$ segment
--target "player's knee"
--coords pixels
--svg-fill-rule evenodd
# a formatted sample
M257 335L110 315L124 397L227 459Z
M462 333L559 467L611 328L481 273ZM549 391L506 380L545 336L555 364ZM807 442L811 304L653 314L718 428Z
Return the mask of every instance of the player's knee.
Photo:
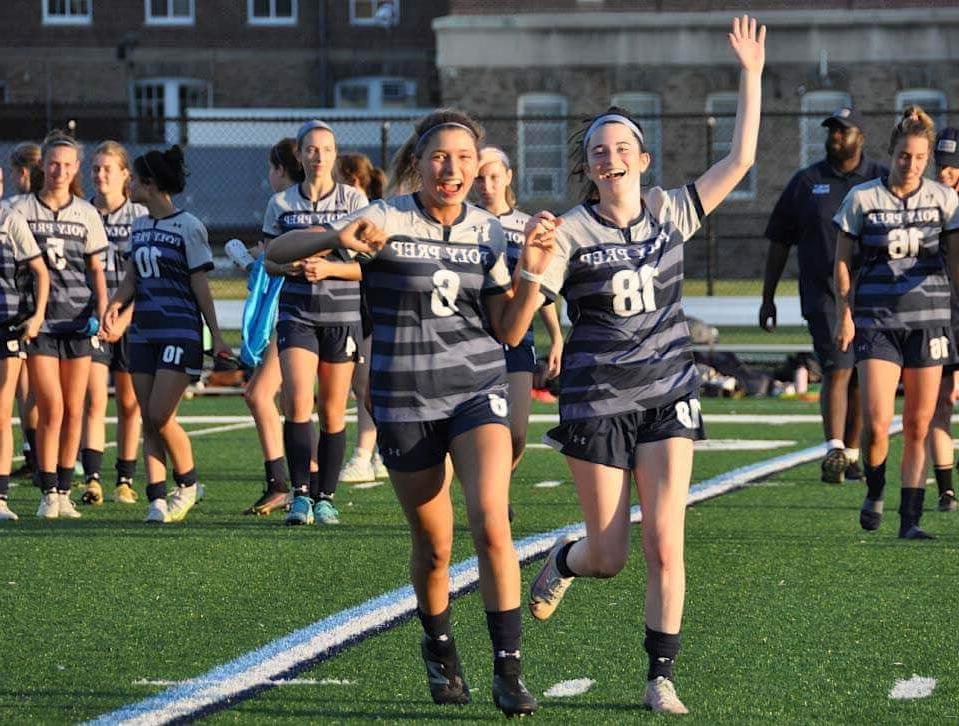
M682 556L682 549L670 543L659 540L654 540L644 544L644 553L647 569L651 576L661 576L683 567Z
M598 578L611 578L615 576L623 570L627 561L627 552L613 549L608 550L591 551L591 564L593 568L593 575Z
M430 571L448 568L452 557L452 537L441 537L424 535L416 539L412 555L414 562L422 568Z

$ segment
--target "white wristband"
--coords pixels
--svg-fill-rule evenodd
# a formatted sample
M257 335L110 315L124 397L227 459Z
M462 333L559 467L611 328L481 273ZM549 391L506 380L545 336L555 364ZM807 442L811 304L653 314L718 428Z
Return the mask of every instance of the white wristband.
M538 274L532 273L525 269L526 268L521 268L520 273L520 278L529 282L538 284L542 282L543 278L543 274Z

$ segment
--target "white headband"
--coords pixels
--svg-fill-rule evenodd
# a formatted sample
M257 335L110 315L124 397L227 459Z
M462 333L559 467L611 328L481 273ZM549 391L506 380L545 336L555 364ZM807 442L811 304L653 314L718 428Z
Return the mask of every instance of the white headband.
M504 151L496 147L488 146L480 150L479 161L478 167L481 167L493 161L499 161L508 170L512 168L508 157Z
M453 127L465 130L475 139L476 135L474 131L466 125L456 122L443 122L432 127L426 130L419 138L414 149L414 153L419 155L425 145L425 142L432 133L443 128Z
M590 124L584 136L583 145L584 152L588 152L588 145L590 138L597 129L602 125L609 123L620 123L628 127L637 138L642 146L644 143L644 136L642 131L636 124L626 117L619 114L612 113L610 114L605 114L597 118Z

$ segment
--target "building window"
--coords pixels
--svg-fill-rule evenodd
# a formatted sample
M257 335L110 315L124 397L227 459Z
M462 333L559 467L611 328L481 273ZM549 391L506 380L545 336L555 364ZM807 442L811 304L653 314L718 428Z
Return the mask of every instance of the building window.
M644 136L644 149L651 154L651 162L649 167L642 177L643 186L655 186L661 184L662 156L663 143L662 138L661 102L659 94L647 93L623 93L612 96L611 105L626 109L639 122Z
M897 93L895 98L896 110L901 113L907 107L913 105L920 106L934 120L937 131L948 125L947 106L946 96L943 92L933 89L923 88L925 89L908 89Z
M400 0L350 0L350 23L354 25L390 27L398 25L400 17Z
M706 113L716 121L713 130L711 156L714 163L728 155L732 146L735 124L735 119L738 103L738 94L734 92L723 92L707 95ZM730 199L753 199L756 195L756 166L755 163L746 175L727 197Z
M800 138L800 167L803 168L825 157L825 151L824 147L827 136L827 129L822 126L822 121L827 118L840 108L852 106L850 94L839 91L812 91L803 95L801 99Z
M297 5L297 0L248 0L248 23L254 25L295 25L297 21L298 10Z
M370 110L383 110L403 108L412 108L416 106L417 85L415 81L399 78L375 77L360 77L339 81L335 87L335 107L340 108L348 108Z
M86 25L92 23L92 0L41 0L42 14L42 22L46 25Z
M137 80L134 84L131 93L131 116L136 119L136 139L141 142L155 142L176 143L180 141L180 120L188 108L210 106L211 97L210 86L206 81L193 79L171 78Z
M195 13L194 0L145 0L146 14L146 23L158 25L192 25L195 21Z
M567 99L561 95L547 94L524 94L518 99L518 170L523 198L565 198L566 184Z

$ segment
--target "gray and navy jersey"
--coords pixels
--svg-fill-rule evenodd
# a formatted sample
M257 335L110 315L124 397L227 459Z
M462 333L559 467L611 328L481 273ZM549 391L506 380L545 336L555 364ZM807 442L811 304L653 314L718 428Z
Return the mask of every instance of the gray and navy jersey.
M943 232L959 229L959 199L953 189L934 181L923 179L918 189L905 198L899 198L890 191L887 178L880 178L857 186L850 190L833 220L840 229L857 241L861 260L854 287L853 316L856 326L867 328L911 330L950 326L950 286L945 263L945 252L939 241Z
M681 302L683 278L683 243L696 232L705 213L693 184L667 192L657 187L645 193L642 215L622 230L601 218L587 202L566 213L557 233L556 252L540 286L548 300L563 294L573 326L564 347L560 385L560 414L563 421L601 417L660 407L698 391L698 377L690 349L690 336Z
M390 237L378 255L363 264L363 286L373 325L370 389L375 420L388 422L437 420L451 417L458 406L475 397L486 395L505 396L506 370L502 346L492 332L484 301L485 295L505 293L512 285L506 262L506 243L500 223L492 215L467 203L453 225L443 226L421 208L415 195L403 195L375 203L331 224L338 230L357 218L369 219Z
M359 282L327 278L317 283L310 283L300 276L286 277L280 294L278 321L287 320L316 327L346 325L360 322L361 314ZM303 195L300 185L296 184L272 197L264 217L262 232L268 240L288 231L319 226L328 226L334 221L367 205L368 201L363 193L348 185L337 184L329 194L314 202ZM335 253L332 259L347 260L348 256Z
M130 241L130 254L136 279L136 292L134 313L129 335L129 342L159 344L187 341L202 343L202 325L201 314L190 284L192 273L213 270L212 255L205 226L190 213L181 210L159 220L148 216L137 218L133 223Z
M67 205L56 211L45 205L36 194L19 196L13 203L13 208L25 217L40 248L45 251L45 262L50 272L50 292L45 317L41 332L57 335L77 333L85 329L95 312L94 295L87 278L87 257L101 253L108 245L105 232L98 211L88 202L73 196Z
M106 214L100 213L108 241L108 248L101 254L106 280L108 297L112 297L122 281L125 261L129 253L129 242L133 223L136 218L148 215L148 210L142 205L126 200L115 210Z
M17 284L16 277L18 266L38 257L42 254L26 220L18 213L4 205L0 205L0 325L3 329L0 333L5 334L7 325L12 321L19 318L21 298L21 294Z
M530 215L515 209L497 217L503 229L507 244L507 260L509 272L513 274L521 256L525 242L525 236L524 232L526 223L530 219ZM532 346L534 342L534 335L532 325L522 340L521 346Z

